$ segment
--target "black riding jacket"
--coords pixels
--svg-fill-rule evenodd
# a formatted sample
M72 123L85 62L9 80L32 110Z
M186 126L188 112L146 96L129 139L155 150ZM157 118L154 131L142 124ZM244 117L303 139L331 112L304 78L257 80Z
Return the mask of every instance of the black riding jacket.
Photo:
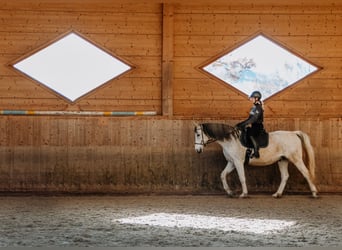
M246 129L245 128L247 125L251 124L251 130L253 130L253 132L257 133L264 129L263 126L263 110L262 105L258 102L256 102L250 111L249 116L245 121L240 122L237 126L242 129Z

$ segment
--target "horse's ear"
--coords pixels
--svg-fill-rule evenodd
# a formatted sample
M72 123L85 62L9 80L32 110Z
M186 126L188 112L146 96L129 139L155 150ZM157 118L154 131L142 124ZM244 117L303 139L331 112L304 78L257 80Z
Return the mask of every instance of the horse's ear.
M194 131L196 134L197 128L199 125L200 124L194 121L192 122L194 127Z
M200 124L194 121L192 123L194 124L192 125L196 127Z

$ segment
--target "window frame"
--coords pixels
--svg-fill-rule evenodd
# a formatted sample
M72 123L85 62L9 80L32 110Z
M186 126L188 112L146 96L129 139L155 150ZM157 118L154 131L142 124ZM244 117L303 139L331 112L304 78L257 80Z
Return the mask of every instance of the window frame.
M120 78L130 72L137 68L136 66L127 60L117 55L108 49L102 46L78 31L74 30L75 29L70 29L51 40L21 56L8 64L8 68L9 67L20 75L33 82L44 89L51 93L57 97L64 100L70 104L75 104L81 100L93 94L100 89L104 88L108 84L112 81ZM92 45L98 49L104 52L123 63L130 67L129 69L106 81L96 87L85 93L81 95L76 99L72 100L60 93L56 90L26 73L15 67L16 64L47 48L51 45L57 42L70 34L74 34Z
M208 77L216 82L217 82L240 95L248 97L248 95L241 90L237 88L230 83L223 80L211 73L204 69L207 66L216 61L220 58L232 52L240 47L245 44L251 41L259 36L262 36L281 48L289 52L290 53L317 68L312 72L292 83L286 87L274 93L263 100L264 101L268 101L273 98L281 94L289 89L294 88L295 86L314 74L318 73L323 68L314 63L313 62L294 50L283 43L277 40L261 31L260 31L237 43L233 46L225 49L214 56L206 60L202 63L195 67L195 69L206 75Z

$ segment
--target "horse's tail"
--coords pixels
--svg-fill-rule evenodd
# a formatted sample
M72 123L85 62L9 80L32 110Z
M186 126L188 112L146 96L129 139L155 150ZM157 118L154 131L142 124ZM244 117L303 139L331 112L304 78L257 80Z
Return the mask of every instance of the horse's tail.
M297 136L301 139L302 145L305 150L306 154L306 159L309 169L310 174L313 180L315 179L315 157L313 148L311 144L309 136L305 133L301 131L296 131Z

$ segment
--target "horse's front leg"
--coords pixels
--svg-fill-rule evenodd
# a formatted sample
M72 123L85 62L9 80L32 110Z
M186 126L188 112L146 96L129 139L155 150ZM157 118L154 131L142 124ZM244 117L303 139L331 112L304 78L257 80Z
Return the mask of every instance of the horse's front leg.
M227 193L229 197L233 197L233 193L229 186L227 182L227 177L232 171L235 168L233 162L229 161L228 161L227 165L221 173L221 179L223 186L224 189Z
M235 166L236 169L238 174L242 189L242 192L240 196L238 197L243 198L249 197L248 196L248 192L246 182L244 167L243 163L240 161L236 162L234 162Z
M279 161L278 160L278 164L281 175L281 182L278 189L276 193L273 194L274 199L275 198L279 198L281 197L287 182L288 178L289 178L288 167L288 160L284 159L283 159Z

